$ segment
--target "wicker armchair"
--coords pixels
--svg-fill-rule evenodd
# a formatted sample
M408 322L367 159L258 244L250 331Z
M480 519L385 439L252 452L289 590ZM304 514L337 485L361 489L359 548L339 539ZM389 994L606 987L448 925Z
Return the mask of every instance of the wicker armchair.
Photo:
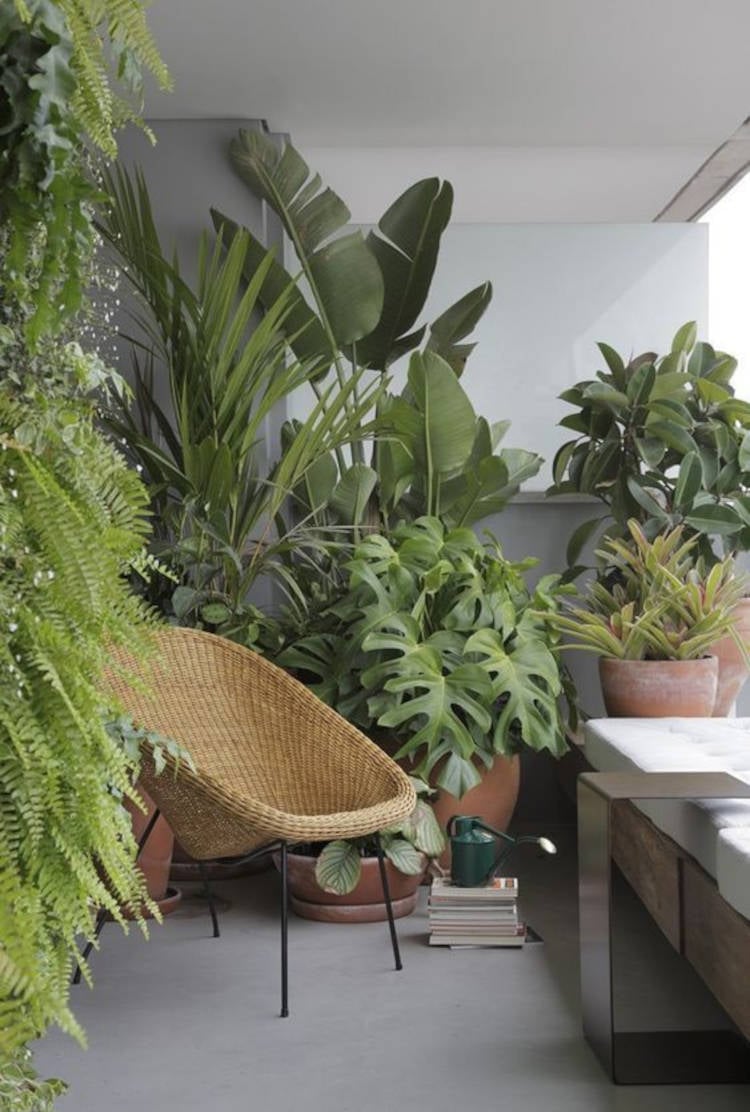
M213 634L169 627L157 633L157 662L142 667L125 654L118 654L108 683L136 723L179 741L192 754L195 772L183 762L157 776L147 754L140 779L186 850L198 860L258 854L279 848L281 860L282 1016L288 1015L287 956L287 848L297 843L375 835L396 969L401 965L384 862L377 831L409 816L416 803L409 778L384 752L296 680L255 653ZM219 934L214 904L207 884L214 935Z

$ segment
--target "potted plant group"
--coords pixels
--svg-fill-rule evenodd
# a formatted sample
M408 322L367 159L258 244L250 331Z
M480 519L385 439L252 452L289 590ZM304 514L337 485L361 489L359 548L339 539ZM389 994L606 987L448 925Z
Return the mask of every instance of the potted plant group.
M288 856L288 873L291 904L296 913L304 918L330 922L369 922L385 920L386 912L376 846L372 838L331 841L323 845L298 846ZM394 917L405 917L415 909L419 884L431 862L443 852L446 842L445 835L425 797L432 793L426 783L412 778L418 797L416 807L408 819L379 833L384 856Z
M362 537L346 567L346 581L330 601L288 619L283 635L285 645L276 660L308 683L316 693L439 791L433 806L442 827L451 815L466 807L496 827L506 827L515 805L519 781L519 751L523 745L562 754L565 744L558 702L562 684L555 653L556 633L540 615L558 609L558 577L544 577L532 594L522 575L533 561L517 565L505 559L497 542L481 543L471 529L448 529L437 517L423 517L395 528L389 537L376 532Z
M584 545L596 535L626 536L628 519L638 520L648 538L680 524L686 539L695 537L697 550L708 566L724 555L750 549L750 404L736 397L732 382L738 361L697 338L696 324L690 321L677 330L668 353L645 352L626 361L609 344L598 345L606 368L563 392L560 397L575 409L559 423L576 434L557 451L553 467L554 484L548 494L585 493L598 498L605 511L582 524L570 538L567 553L570 577L584 570L578 562ZM720 660L715 715L728 715L748 674L744 644L750 644L750 599L739 598L735 610L735 629L741 639L724 638L713 650Z
M608 569L606 577L589 583L584 593L584 606L566 600L563 612L545 614L545 621L572 640L562 648L583 650L599 655L602 690L607 713L615 717L712 716L718 684L718 659L711 653L719 637L733 637L747 655L735 628L735 608L747 587L747 577L736 575L731 556L704 570L696 558L697 538L684 539L681 525L649 540L640 525L632 518L628 523L629 542L610 537L597 554Z

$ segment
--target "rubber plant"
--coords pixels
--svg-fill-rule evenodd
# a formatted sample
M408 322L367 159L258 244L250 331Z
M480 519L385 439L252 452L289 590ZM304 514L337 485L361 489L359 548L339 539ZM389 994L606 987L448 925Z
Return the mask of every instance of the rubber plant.
M374 738L398 743L397 756L410 759L415 775L431 782L434 769L437 785L459 797L480 781L475 759L489 767L496 755L516 752L524 745L561 754L566 746L558 702L562 687L555 651L556 636L540 614L557 609L561 589L556 575L543 578L532 593L525 584L524 572L536 562L510 563L493 539L483 545L469 528L448 528L436 517L423 517L395 528L390 536L374 533L360 540L347 567L348 586L332 605L290 619L284 632L286 642L277 661L306 681L318 695Z
M606 343L598 346L606 368L562 393L561 398L576 409L559 423L576 434L557 451L553 466L554 485L548 494L587 493L602 501L606 511L581 525L569 540L567 559L574 575L583 569L577 565L584 544L597 534L627 535L627 520L635 518L649 537L681 524L687 537L695 537L702 557L709 562L717 558L713 541L721 537L727 551L750 548L750 404L736 397L731 383L737 364L733 358L698 340L695 322L688 322L677 331L668 354L644 353L626 361Z
M491 284L479 284L430 324L419 323L439 254L441 237L450 219L453 197L452 185L433 177L417 182L396 199L368 235L349 226L350 213L343 200L314 173L290 142L278 147L273 137L258 131L241 131L230 147L231 164L250 189L277 213L294 251L303 281L299 288L293 275L275 260L260 286L259 300L268 310L282 290L292 290L293 307L285 322L286 337L296 357L313 362L312 388L320 395L319 382L332 370L341 391L354 376L383 381L394 362L423 345L408 387L397 397L387 393L378 401L379 422L371 449L364 427L347 452L339 451L320 461L295 490L297 514L322 526L356 529L362 524L387 528L397 521L435 512L436 483L429 490L424 481L424 461L431 461L431 473L439 477L441 514L452 523L468 523L502 507L542 462L534 453L497 447L507 425L493 427L475 416L459 379L474 344L465 342L492 300ZM252 235L246 262L246 278L251 281L266 255ZM232 236L238 224L226 214L213 211L214 224L223 236ZM284 429L285 443L291 444L301 431L292 421ZM354 416L355 393L347 403ZM423 447L415 458L414 445Z
M276 265L272 253L264 251L248 283L243 276L256 247L243 229L225 246L202 239L195 289L184 280L177 255L166 257L153 217L149 195L142 174L130 175L119 167L103 176L111 199L102 216L101 229L133 286L135 327L129 333L134 393L121 393L103 413L110 428L144 474L151 495L155 521L155 552L172 570L178 586L155 575L153 600L171 617L253 643L265 618L247 596L262 577L275 577L287 592L301 593L282 556L293 549L298 560L322 543L302 522L284 525L281 512L291 492L307 482L321 461L367 431L381 384L362 382L362 371L345 380L321 385L309 415L274 463L277 446L267 440L267 423L281 401L311 380L311 360L288 359L283 331L295 313L296 289L284 287L257 322L260 293Z

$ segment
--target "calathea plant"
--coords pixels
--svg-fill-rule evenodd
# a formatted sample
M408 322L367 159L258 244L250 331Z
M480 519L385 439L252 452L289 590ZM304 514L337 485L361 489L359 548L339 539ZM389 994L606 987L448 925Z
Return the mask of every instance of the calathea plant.
M386 386L385 373L398 359L422 346L422 353L412 359L408 385L400 395L379 397L377 430L372 450L368 450L367 434L355 437L348 449L334 452L311 469L294 493L297 513L320 526L353 528L365 524L386 529L395 522L437 512L451 523L468 523L501 508L542 462L534 453L498 448L505 426L492 427L475 416L459 379L474 344L464 342L488 307L492 294L489 282L474 288L429 325L418 323L438 259L441 236L450 219L453 195L451 185L434 178L417 182L396 199L369 234L347 226L351 214L343 201L314 174L291 143L279 148L273 138L260 132L241 131L229 150L233 166L249 187L277 213L295 252L303 281L298 289L295 278L275 260L260 284L259 301L269 310L283 290L290 291L293 305L282 326L295 357L314 363L311 388L320 397L320 383L331 370L342 392L352 377ZM266 254L250 232L245 278L252 281ZM213 211L214 222L223 237L233 235L238 225L225 214ZM300 434L300 425L290 421L284 432L287 446ZM353 392L346 404L353 418L357 394Z
M379 833L384 855L404 875L417 876L424 872L427 861L438 857L446 846L446 837L425 797L432 793L424 781L411 778L418 797L416 808L408 819ZM373 855L376 851L371 839L362 838L349 840L337 840L327 843L321 850L317 858L315 870L316 879L322 890L342 895L351 892L360 880L362 858Z
M728 550L750 548L750 404L737 398L731 384L737 361L696 339L696 326L692 321L679 329L666 356L648 352L626 361L607 344L598 345L606 367L592 379L581 381L560 396L576 409L559 423L576 434L558 450L553 466L554 482L549 494L580 492L596 496L604 504L605 513L583 524L571 538L568 548L568 564L576 565L584 544L600 529L624 537L628 518L637 519L649 537L681 524L687 537L696 537L700 553L708 562L716 558L711 540L720 536Z
M333 605L290 617L285 631L286 643L277 661L303 678L325 700L374 738L396 746L398 756L411 758L416 774L460 796L480 781L476 761L490 767L496 754L510 754L524 745L560 754L565 746L557 700L562 688L555 653L556 637L539 614L558 609L559 577L545 577L532 594L522 576L533 561L515 565L504 558L496 541L484 545L466 528L447 529L437 517L425 517L397 527L390 537L375 533L362 538L346 568L349 583Z

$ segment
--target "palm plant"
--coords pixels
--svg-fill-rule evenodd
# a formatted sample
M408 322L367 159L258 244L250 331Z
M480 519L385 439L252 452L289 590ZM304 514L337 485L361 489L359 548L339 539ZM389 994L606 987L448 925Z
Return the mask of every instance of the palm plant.
M131 177L120 168L103 177L112 198L101 227L120 260L139 298L132 313L136 327L130 338L133 361L134 405L125 393L105 416L113 432L124 441L150 483L161 552L177 570L182 581L172 597L174 612L180 620L203 621L227 631L243 628L257 612L247 601L252 585L269 571L294 591L296 584L279 557L291 549L302 559L305 548L324 543L305 529L305 522L286 527L281 512L289 493L307 482L321 458L371 431L368 416L378 400L380 382L363 383L360 372L342 382L321 383L310 414L274 463L265 444L267 423L280 401L306 384L319 369L311 359L288 361L284 335L299 299L295 288L284 288L258 321L259 294L275 265L271 252L264 253L247 285L243 278L253 247L248 233L239 230L227 247L202 240L195 291L183 279L178 260L165 258L142 174Z

